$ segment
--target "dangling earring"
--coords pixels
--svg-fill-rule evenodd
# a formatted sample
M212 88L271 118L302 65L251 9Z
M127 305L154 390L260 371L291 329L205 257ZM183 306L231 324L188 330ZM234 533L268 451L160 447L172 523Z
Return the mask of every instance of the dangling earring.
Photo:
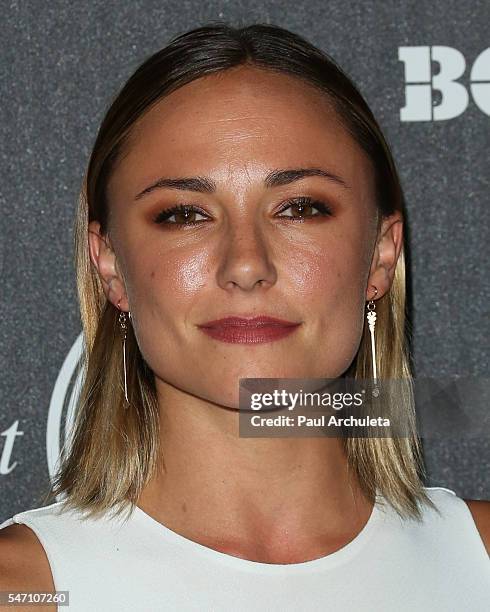
M377 369L376 352L375 335L376 311L375 313L376 307L375 303L373 299L370 299L367 305L367 318L371 339L372 368L373 372L373 382L374 386L372 394L375 398L379 395L379 391L377 383ZM376 297L378 292L377 288L373 286L376 294L372 297Z
M123 359L124 381L124 389L126 402L130 403L129 402L127 392L127 383L126 360L126 340L127 336L126 313L122 310L119 315L119 323L123 340ZM117 304L117 308L120 310L120 299ZM130 319L132 313L128 312Z

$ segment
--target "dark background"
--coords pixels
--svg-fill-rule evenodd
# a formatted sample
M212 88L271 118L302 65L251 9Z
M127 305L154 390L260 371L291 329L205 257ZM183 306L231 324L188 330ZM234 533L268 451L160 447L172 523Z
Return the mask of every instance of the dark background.
M72 255L72 227L78 193L96 131L110 100L138 65L177 34L217 19L239 26L258 22L278 24L302 35L334 57L358 85L373 110L392 147L406 195L411 243L413 325L415 374L445 380L459 375L480 382L488 376L490 280L489 275L489 117L470 97L465 113L444 121L400 121L400 110L405 104L405 67L397 55L401 46L452 46L464 55L467 70L459 80L469 90L469 74L476 57L489 46L490 4L485 0L462 3L456 0L347 2L342 0L223 2L134 0L125 2L112 0L64 2L33 1L1 3L0 48L1 137L0 228L0 403L0 522L16 512L41 505L40 496L49 483L47 426L50 401L59 371L80 330ZM453 437L425 439L428 485L449 487L463 498L490 499L488 418L479 435L457 431ZM441 103L441 94L433 90L433 105ZM485 70L490 83L490 65ZM471 411L471 401L463 409Z

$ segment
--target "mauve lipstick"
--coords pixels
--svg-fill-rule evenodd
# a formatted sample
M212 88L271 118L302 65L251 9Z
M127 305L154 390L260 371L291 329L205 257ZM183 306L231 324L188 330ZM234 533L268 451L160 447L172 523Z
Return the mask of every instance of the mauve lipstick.
M215 339L229 343L244 343L253 344L276 341L294 332L301 324L272 317L262 315L253 317L244 317L230 316L207 322L198 326L203 332Z

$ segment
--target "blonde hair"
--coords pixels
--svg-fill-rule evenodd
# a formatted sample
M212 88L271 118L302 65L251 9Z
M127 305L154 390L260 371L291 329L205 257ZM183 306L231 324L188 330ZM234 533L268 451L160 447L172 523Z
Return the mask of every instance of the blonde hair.
M84 339L83 380L70 441L62 450L59 469L53 481L50 497L63 495L66 506L97 515L111 509L118 513L126 509L132 510L147 482L163 464L159 434L159 410L153 373L141 354L130 324L126 341L129 407L124 400L122 361L122 341L118 325L118 311L106 298L97 272L90 260L88 248L88 224L95 219L100 221L102 232L106 231L110 214L106 196L107 182L133 125L150 107L167 94L192 80L236 66L246 64L298 77L322 90L337 111L345 126L372 161L376 179L377 204L383 216L404 208L403 195L391 152L373 115L356 87L331 58L297 35L276 26L258 24L237 29L224 24L201 27L176 37L169 45L148 59L132 76L111 105L102 123L94 146L80 198L75 223L75 255L77 284ZM378 378L405 381L390 408L403 417L407 437L343 438L347 459L366 496L373 502L378 491L401 517L421 518L420 503L434 507L422 484L423 469L422 452L417 434L406 330L405 256L402 248L390 290L377 301L376 347L379 360ZM358 352L348 371L356 380L372 377L369 333L365 326Z

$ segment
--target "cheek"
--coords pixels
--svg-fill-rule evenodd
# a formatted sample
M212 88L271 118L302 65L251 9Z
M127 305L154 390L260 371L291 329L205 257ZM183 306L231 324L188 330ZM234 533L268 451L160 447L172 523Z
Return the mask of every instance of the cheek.
M177 303L182 301L187 302L192 299L206 284L207 257L205 252L201 251L180 250L173 252L166 253L165 257L152 262L150 266L152 271L150 290L163 297Z
M316 309L310 314L327 312L330 317L340 310L339 306L345 307L349 303L357 305L364 292L364 282L369 268L363 243L358 241L351 235L340 235L330 236L328 241L318 245L313 249L307 246L303 248L295 246L294 254L288 257L286 263L287 275L294 288L294 291L304 297L304 305L312 304Z
M183 371L182 364L173 358L170 365L168 355L176 356L185 355L185 344L188 339L186 329L191 327L195 304L199 303L200 297L205 286L209 268L205 254L201 251L194 253L188 250L170 250L152 249L148 248L141 248L126 259L130 264L126 270L128 280L126 284L130 306L134 312L133 327L137 342L143 356L152 369L162 378L178 376L178 370ZM177 367L177 373L171 369Z
M206 283L206 277L208 268L206 254L201 251L192 252L180 250L161 252L145 251L140 248L139 253L128 259L132 262L128 269L129 283L126 283L129 300L135 310L144 309L151 305L158 306L160 315L174 311L180 307L190 304Z
M350 233L343 236L333 237L319 249L311 250L305 249L290 260L289 273L294 286L301 294L302 311L310 323L308 343L312 351L314 376L325 376L333 378L340 375L349 367L357 352L362 335L364 320L363 316L365 285L369 268L363 242Z

